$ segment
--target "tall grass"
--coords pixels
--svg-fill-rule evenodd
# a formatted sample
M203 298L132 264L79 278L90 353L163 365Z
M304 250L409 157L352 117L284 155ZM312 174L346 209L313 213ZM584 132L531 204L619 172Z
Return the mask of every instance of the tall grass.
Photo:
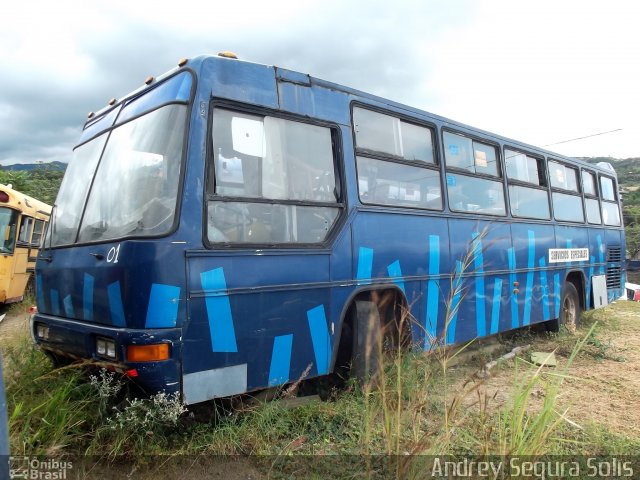
M123 398L117 387L118 379L108 374L94 374L96 379L93 383L83 369L71 368L52 370L45 356L24 339L4 351L11 432L11 453L29 455L81 454L87 453L144 462L149 454L268 455L269 468L284 469L283 457L324 454L363 455L368 464L364 473L378 474L375 456L382 455L398 459L392 466L392 474L398 478L409 478L419 473L422 455L540 455L546 453L565 453L568 442L619 442L618 451L631 451L634 440L624 440L608 432L576 429L566 409L559 406L563 381L569 377L571 365L578 354L592 342L596 326L592 325L588 332L577 342L560 369L551 370L532 365L524 359L515 360L512 392L506 405L498 405L485 392L484 380L475 378L473 366L451 367L452 360L462 349L439 349L430 354L397 348L386 349L384 335L379 336L377 345L382 360L376 377L362 385L352 380L329 402L314 401L296 408L288 408L286 401L277 400L257 404L241 411L233 411L224 405L212 403L198 408L213 410L206 420L199 419L197 411L183 413L180 404L168 399L137 401ZM329 461L319 466L328 477L333 475L337 462ZM412 321L406 310L399 321ZM592 451L610 451L594 444ZM535 394L545 392L542 400Z

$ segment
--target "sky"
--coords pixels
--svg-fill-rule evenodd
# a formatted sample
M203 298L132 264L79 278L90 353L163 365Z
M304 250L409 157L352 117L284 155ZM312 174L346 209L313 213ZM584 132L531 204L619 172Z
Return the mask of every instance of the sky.
M70 160L87 113L104 107L112 96L118 98L142 85L148 75L156 76L174 67L180 59L227 50L235 52L240 59L296 70L410 105L463 123L570 156L640 157L640 36L637 25L640 9L640 1L600 0L378 0L190 1L45 1L35 0L3 4L3 27L0 32L0 165Z

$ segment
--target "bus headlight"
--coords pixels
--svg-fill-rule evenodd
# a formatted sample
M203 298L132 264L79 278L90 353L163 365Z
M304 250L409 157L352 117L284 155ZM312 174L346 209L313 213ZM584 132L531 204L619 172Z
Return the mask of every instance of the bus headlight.
M48 340L49 336L49 328L47 325L41 324L36 324L36 335L38 339L47 340Z
M112 359L116 359L116 347L114 341L110 339L98 337L96 340L96 351L97 355L105 357Z

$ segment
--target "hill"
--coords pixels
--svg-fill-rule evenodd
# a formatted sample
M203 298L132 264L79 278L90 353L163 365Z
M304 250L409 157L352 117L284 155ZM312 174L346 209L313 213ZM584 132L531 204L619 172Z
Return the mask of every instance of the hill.
M65 171L68 165L69 164L61 162L56 161L52 162L45 163L27 164L15 164L4 166L0 166L0 170L27 171L41 170L60 171Z

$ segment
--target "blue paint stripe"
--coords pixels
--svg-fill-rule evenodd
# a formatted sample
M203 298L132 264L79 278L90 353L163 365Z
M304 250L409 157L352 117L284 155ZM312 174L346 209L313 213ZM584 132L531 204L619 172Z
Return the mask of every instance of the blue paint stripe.
M427 315L425 327L426 328L427 336L424 347L427 351L435 341L437 334L437 325L439 309L439 280L429 280L427 288Z
M560 281L560 274L555 272L554 277L554 288L555 310L555 318L558 319L560 315L561 298L560 297L561 293L560 286L561 288Z
M454 295L451 304L448 321L445 326L446 330L446 344L455 344L457 321L458 314L462 292L462 264L460 261L456 261L456 268L452 285Z
M534 231L528 230L528 252L526 285L525 300L523 319L523 326L526 326L530 324L530 320L532 303L532 293L534 276L535 260L535 235Z
M83 292L83 318L89 321L93 320L93 305L94 283L94 278L92 275L85 273L84 275Z
M405 286L402 274L399 260L396 261L389 265L388 264L387 270L389 277L396 279L393 282L400 287L401 290L406 293L405 290Z
M511 328L519 328L519 313L517 295L510 291L511 305ZM515 288L515 284L517 281L517 276L515 272L516 266L516 261L515 252L514 248L509 248L507 252L508 254L508 259L510 274L510 278L511 288Z
M594 274L594 270L595 256L590 256L590 264L591 264L589 269L587 283L586 302L588 303L588 307L591 307L593 305L591 301L591 297L592 279Z
M439 309L439 281L434 279L429 279L427 287L427 313L425 325L425 329L427 336L424 346L425 350L429 349L436 339L437 331L437 324ZM435 235L429 235L429 265L428 269L429 275L439 275L440 271L440 237Z
M126 327L126 324L123 306L121 294L121 290L119 280L107 286L107 291L111 315L112 325L120 327Z
M491 323L490 330L490 334L496 334L499 329L499 321L501 305L502 291L503 279L497 278L494 284L494 290L492 306Z
M546 261L544 256L539 259L539 265L541 268L540 272L540 276L542 292L542 300L543 318L545 321L551 319L549 301L549 290L547 278L546 265Z
M429 266L428 271L430 275L440 275L440 237L436 235L429 235Z
M36 276L36 291L37 303L37 307L39 311L45 311L44 295L43 288L43 283L41 275L38 273Z
M180 287L169 285L153 283L151 289L145 325L146 328L171 328L176 326L178 307L180 296Z
M52 288L50 292L51 304L51 309L53 314L57 316L60 315L60 305L59 294L57 290L53 289Z
M218 268L213 270L202 272L200 276L203 290L215 290L214 294L209 294L205 297L205 301L209 325L212 348L212 352L237 352L237 347L236 338L229 297L226 293L227 288L226 281L223 268ZM221 291L225 293L220 295Z
M290 373L290 366L293 334L287 334L289 335L277 336L274 339L269 375L269 386L275 386L283 384L289 381Z
M328 373L329 360L331 349L330 339L326 319L324 305L320 305L307 311L307 317L310 330L316 363L317 373L320 375Z
M359 250L357 272L356 278L359 280L370 280L372 277L373 262L373 258L374 250L370 248L364 247L360 247ZM362 284L367 284L372 283L369 281L366 281L358 283Z
M602 239L601 235L597 235L596 239L597 241L597 245L599 257L599 263L603 264L605 260L604 255ZM604 274L604 265L600 265L599 270L600 274Z
M71 295L67 295L63 300L63 305L65 312L66 316L70 318L74 318L75 316L75 312L73 306Z
M478 337L486 336L486 316L485 307L486 303L485 298L485 282L483 266L483 258L481 238L479 236L479 232L472 232L472 238L475 273L481 275L476 277L476 296L475 300L476 306L476 333Z

